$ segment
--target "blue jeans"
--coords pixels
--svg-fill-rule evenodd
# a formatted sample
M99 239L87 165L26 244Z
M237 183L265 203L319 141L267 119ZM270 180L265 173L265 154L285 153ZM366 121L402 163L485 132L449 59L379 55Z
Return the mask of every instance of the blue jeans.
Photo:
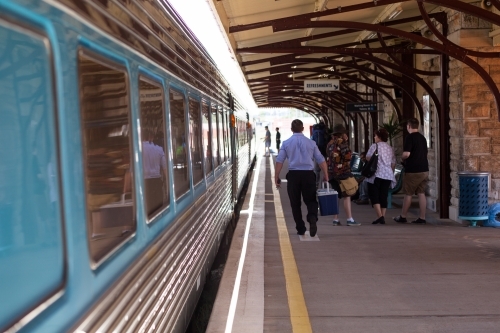
M359 196L358 200L367 200L369 199L368 192L368 183L365 178L359 185Z

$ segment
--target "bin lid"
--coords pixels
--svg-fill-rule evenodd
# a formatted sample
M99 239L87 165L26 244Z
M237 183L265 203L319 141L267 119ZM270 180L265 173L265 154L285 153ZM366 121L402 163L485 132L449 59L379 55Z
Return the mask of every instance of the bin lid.
M491 174L487 172L465 171L460 171L462 172L457 172L457 175L462 176L488 176Z

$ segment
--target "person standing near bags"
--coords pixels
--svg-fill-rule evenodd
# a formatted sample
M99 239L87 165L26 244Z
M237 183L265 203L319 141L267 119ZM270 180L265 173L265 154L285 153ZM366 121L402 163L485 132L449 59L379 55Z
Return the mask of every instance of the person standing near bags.
M343 201L343 205L347 218L346 224L349 226L360 226L361 224L355 221L352 216L351 205L351 197L342 191L339 181L351 178L355 181L351 172L350 163L352 153L349 147L347 132L346 128L340 124L334 126L331 139L327 146L326 151L328 159L328 170L331 187L338 192L338 197ZM337 215L334 215L333 224L335 226L341 225Z
M307 208L307 220L310 225L310 236L314 237L317 231L318 209L318 203L316 197L316 176L314 172L314 159L318 163L325 175L325 181L328 181L327 167L324 157L320 152L314 141L304 136L302 132L304 128L302 121L296 119L292 121L291 128L293 135L288 139L284 141L276 158L275 171L275 186L280 189L280 180L279 175L282 169L284 161L288 158L289 166L289 171L286 176L287 182L287 190L294 219L296 226L297 234L304 235L306 230L305 223L302 218L301 203L301 196Z
M388 202L388 196L389 188L395 187L396 181L394 174L394 170L396 163L396 158L392 148L387 142L389 135L387 131L383 128L375 131L374 138L375 142L370 148L367 153L367 161L369 162L377 152L378 157L376 171L371 177L364 179L368 184L368 195L372 205L376 212L377 218L372 224L385 224L385 215Z

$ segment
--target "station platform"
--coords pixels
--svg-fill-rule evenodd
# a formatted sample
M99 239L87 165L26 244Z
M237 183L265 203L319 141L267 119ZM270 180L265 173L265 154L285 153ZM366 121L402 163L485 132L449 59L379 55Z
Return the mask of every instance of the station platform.
M387 210L385 225L371 225L376 216L370 205L353 205L353 218L363 224L358 227L346 226L342 206L340 210L341 226L333 226L331 217L319 217L317 237L297 236L284 181L279 190L273 185L275 156L268 158L259 155L235 233L207 330L208 333L251 332L287 333L294 332L361 332L365 333L500 332L500 230L492 228L470 228L450 220L440 219L438 214L427 211L427 225L399 224L391 219L400 214L403 195L393 195L393 208ZM408 215L410 221L419 216L416 197ZM283 180L287 172L286 163L280 175ZM307 210L302 204L304 219Z

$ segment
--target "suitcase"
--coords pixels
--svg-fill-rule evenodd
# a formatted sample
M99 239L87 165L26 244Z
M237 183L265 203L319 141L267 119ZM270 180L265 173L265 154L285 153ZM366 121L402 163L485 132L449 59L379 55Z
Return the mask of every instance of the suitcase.
M322 188L317 190L317 195L319 204L320 214L321 216L336 215L339 213L338 208L338 194L335 190L331 189L330 185L327 181L322 183ZM325 189L325 182L328 185Z
M108 228L119 228L125 230L135 229L133 200L131 199L125 200L125 194L123 194L120 201L101 206L97 211L92 212L92 236L95 237L107 232L104 230L111 230Z

